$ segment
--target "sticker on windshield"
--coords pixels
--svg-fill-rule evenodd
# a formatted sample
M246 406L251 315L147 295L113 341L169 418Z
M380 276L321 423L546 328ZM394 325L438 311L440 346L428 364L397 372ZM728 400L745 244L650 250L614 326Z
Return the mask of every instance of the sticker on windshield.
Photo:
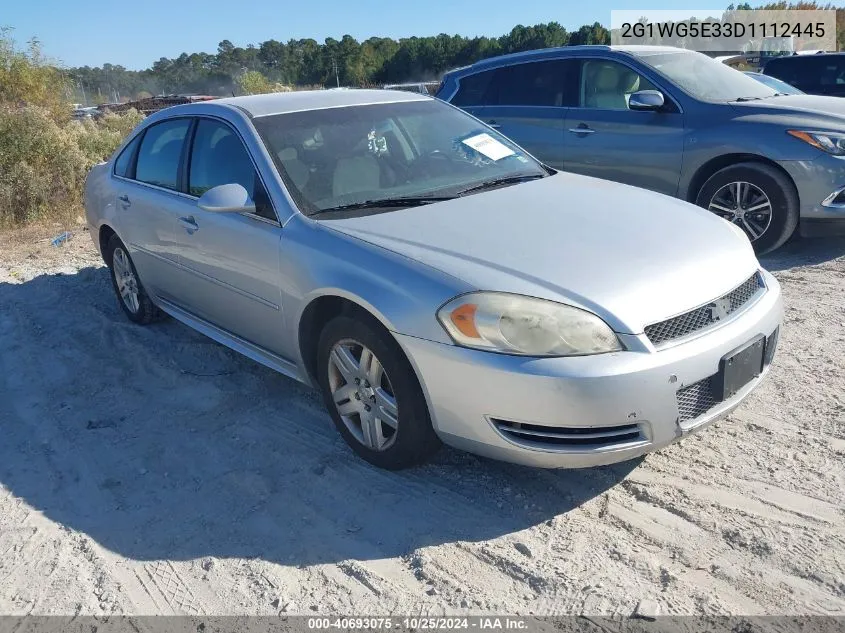
M462 140L462 143L475 150L491 160L496 161L515 154L516 153L506 146L486 133L482 133Z

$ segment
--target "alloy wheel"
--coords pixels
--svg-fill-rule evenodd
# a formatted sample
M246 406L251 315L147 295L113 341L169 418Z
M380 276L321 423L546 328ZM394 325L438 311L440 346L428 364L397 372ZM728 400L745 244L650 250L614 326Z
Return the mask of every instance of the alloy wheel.
M121 299L128 310L134 314L138 312L140 304L138 281L134 273L128 256L123 248L119 247L114 250L113 257L113 273Z
M398 407L393 389L388 376L379 360L371 350L359 342L351 339L346 339L335 343L329 355L328 371L329 386L336 409L347 429L364 446L375 451L384 451L391 447L396 440L398 425Z
M756 241L766 232L771 224L773 215L771 201L764 191L752 183L741 181L726 184L716 191L712 197L708 206L708 210L735 224L744 230L751 242Z

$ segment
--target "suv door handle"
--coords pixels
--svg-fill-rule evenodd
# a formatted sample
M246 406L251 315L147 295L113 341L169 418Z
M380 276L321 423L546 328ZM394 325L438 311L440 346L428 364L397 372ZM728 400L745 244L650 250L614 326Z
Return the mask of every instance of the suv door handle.
M124 208L131 206L131 202L128 196L124 194L118 197L118 199L122 204L120 205Z
M568 128L570 133L586 135L587 134L592 134L597 131L584 124L582 124L577 127L573 128Z
M183 226L188 233L192 234L198 230L199 228L194 217L192 216L187 216L183 217L179 217L179 221Z
M499 124L494 120L491 120L487 122L488 126L495 129L498 129L502 126Z

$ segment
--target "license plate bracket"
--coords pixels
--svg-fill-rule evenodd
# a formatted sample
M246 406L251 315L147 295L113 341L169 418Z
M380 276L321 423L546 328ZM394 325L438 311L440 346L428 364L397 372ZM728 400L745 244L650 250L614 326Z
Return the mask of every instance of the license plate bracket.
M721 358L719 365L719 371L714 377L712 384L714 399L719 402L729 399L752 380L761 375L764 361L766 341L765 336L761 335Z

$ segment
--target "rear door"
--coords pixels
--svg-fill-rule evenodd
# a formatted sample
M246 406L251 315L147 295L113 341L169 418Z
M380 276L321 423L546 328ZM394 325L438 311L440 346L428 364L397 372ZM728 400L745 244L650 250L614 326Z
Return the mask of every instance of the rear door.
M566 133L565 152L563 168L568 171L638 186L674 196L677 192L683 159L684 117L679 108L665 90L661 90L666 100L664 108L659 111L633 111L628 108L628 99L632 93L642 89L661 89L632 67L617 61L598 58L582 60L579 84L577 107L569 109L565 123Z
M180 219L180 247L182 264L186 272L184 287L179 290L180 303L190 312L239 337L276 353L284 352L281 337L283 330L280 294L279 250L282 229L252 160L237 131L224 121L210 118L199 118L193 135L186 173L186 190L192 203ZM204 212L196 204L202 193L215 186L232 183L244 185L256 203L256 214Z
M179 235L178 219L182 205L188 201L180 191L180 164L185 148L191 122L190 118L174 118L150 126L122 152L115 164L114 178L116 197L117 224L120 236L128 248L142 283L154 295L169 298L173 296L180 276Z
M487 88L484 100L486 104L480 116L485 122L513 140L537 158L551 166L559 169L563 167L564 124L568 107L575 95L577 62L569 58L521 63L496 69Z

